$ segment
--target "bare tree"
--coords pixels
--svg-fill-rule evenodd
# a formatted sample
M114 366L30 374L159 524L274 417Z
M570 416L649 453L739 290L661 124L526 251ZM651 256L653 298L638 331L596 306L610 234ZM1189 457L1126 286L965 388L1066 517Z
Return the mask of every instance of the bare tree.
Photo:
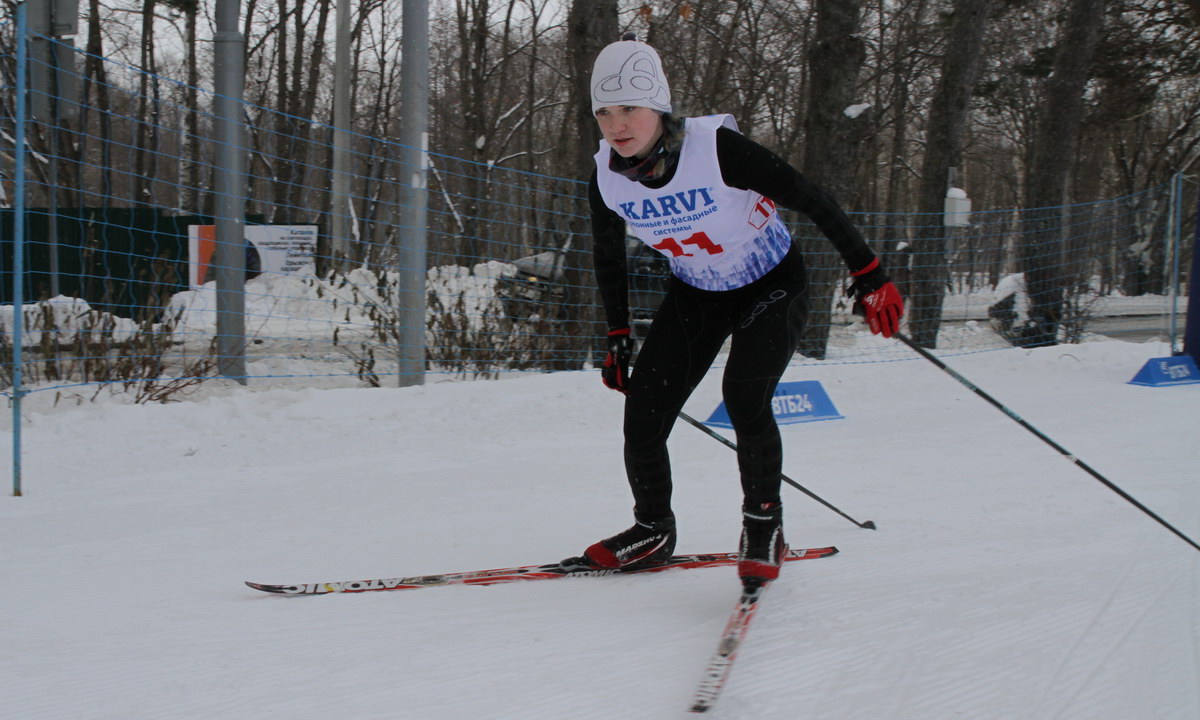
M567 43L571 72L570 92L567 115L569 119L564 137L578 139L569 145L569 154L575 158L567 165L573 169L572 176L586 179L594 167L592 158L601 136L591 110L591 93L590 88L592 64L602 48L618 39L619 32L617 0L573 0L569 13L567 27Z
M940 80L929 111L917 209L928 218L940 218L948 185L949 168L961 166L963 139L975 81L981 64L982 38L997 0L956 0L949 27ZM949 278L946 259L947 237L941 223L931 219L921 223L914 243L921 258L921 266L914 269L913 293L908 299L910 332L914 341L924 347L935 347L943 300Z
M183 14L184 72L181 107L184 116L180 157L177 206L183 213L198 213L201 193L199 99L198 89L200 81L197 28L199 4L197 0L162 0L165 5Z
M595 166L592 157L602 136L591 110L591 73L594 60L604 46L618 39L618 17L616 0L573 0L567 20L567 46L570 57L571 79L567 117L569 129L563 136L572 139L568 151L574 176L583 179L588 178ZM578 308L596 307L598 297L592 272L590 227L580 219L570 226L571 234L576 240L564 255L564 266L567 287L576 289L573 299ZM574 313L567 326L567 335L580 340L583 348L596 347L594 338L603 337L604 327L598 313L593 311L585 314Z
M1052 73L1045 83L1028 175L1026 206L1032 210L1024 216L1022 256L1030 308L1028 325L1020 331L1021 343L1027 346L1056 344L1064 299L1061 270L1063 243L1060 215L1066 196L1067 183L1083 115L1084 97L1093 56L1104 24L1105 0L1073 0L1059 39Z
M1109 4L1108 20L1097 48L1092 73L1098 87L1084 120L1082 146L1094 151L1080 153L1071 181L1073 201L1096 200L1116 190L1129 198L1130 209L1149 218L1164 214L1166 192L1134 199L1143 188L1164 186L1174 173L1189 173L1200 157L1200 82L1195 58L1200 56L1200 23L1193 23L1178 5L1164 0L1124 0ZM1101 270L1103 288L1118 287L1127 295L1167 292L1165 283L1172 277L1163 243L1155 241L1153 222L1137 223L1127 242L1108 247Z
M87 157L87 146L89 139L96 138L100 142L99 173L99 192L103 202L107 203L115 197L114 188L111 144L113 139L110 107L109 82L103 42L101 5L99 0L88 0L86 55L84 63L84 85L82 99L80 150L81 157ZM98 117L99 133L88 133L89 116L93 111Z
M1056 281L1055 258L1091 257L1104 287L1134 293L1161 291L1170 278L1161 240L1164 211L1160 188L1175 172L1193 171L1200 162L1200 17L1194 0L1052 0L1042 3L992 1L993 23L960 28L950 21L984 0L882 0L841 3L798 0L572 0L460 0L432 4L431 147L435 155L430 251L447 255L430 262L470 264L551 249L563 251L574 307L592 308L588 233L581 189L599 136L588 103L587 76L596 53L625 29L639 30L662 54L680 113L731 112L745 133L777 151L831 191L847 209L885 211L859 224L874 244L884 240L889 270L903 286L899 243L912 239L924 267L921 287L907 293L914 337L935 343L949 264L995 283L1001 274L1025 269L1040 317L1030 328L1035 340L1048 340L1065 283L1078 283L1087 267L1073 266ZM205 6L193 0L89 0L80 121L61 148L62 173L79 204L202 211L211 194L205 193L203 131L207 86ZM315 130L328 111L332 77L325 43L333 0L245 0L248 113L252 126L252 211L274 220L319 219L327 200L327 137ZM397 165L392 153L398 63L393 0L358 2L352 53L355 209L361 237L382 248L403 218L396 206ZM1060 222L1055 211L1021 228L1016 210L981 235L950 243L938 219L950 166L959 169L979 211L1022 205L1054 208L1124 193L1135 218L1127 233L1040 233L1042 223ZM814 274L816 353L821 352L838 265L809 252ZM1076 17L1104 25L1087 63ZM1014 249L1028 237L1048 241L1049 261ZM30 147L45 156L49 139L35 128ZM843 110L860 102L873 107L852 121ZM163 39L164 22L177 23L180 42ZM984 70L972 84L965 71L977 56ZM508 182L528 170L539 180Z
M815 5L817 13L816 36L809 55L810 95L805 130L804 174L843 202L855 196L855 171L858 166L858 153L871 117L870 112L852 113L846 112L858 99L856 81L865 57L865 44L858 34L861 17L861 2L857 0L820 0ZM800 344L800 352L813 358L824 358L829 335L833 296L845 269L820 232L810 231L798 241L809 263L809 309L807 326Z
M138 66L142 71L139 77L138 102L134 145L133 202L145 202L149 200L150 184L157 174L160 102L155 41L155 16L157 0L144 0L142 6L142 31Z
M878 0L875 10L876 30L872 44L875 57L867 59L872 64L874 108L878 133L870 139L875 151L866 161L879 166L880 172L869 171L864 181L876 187L866 194L868 208L883 211L883 223L902 227L901 214L908 206L908 187L915 173L910 165L914 147L912 127L923 109L924 81L931 73L931 52L914 52L914 47L932 48L938 46L938 39L929 31L929 0L908 0L890 9L887 0ZM902 243L907 244L907 235L896 236L889 228L884 237L889 240L883 249L885 264L903 293L905 282L903 262L909 256L899 251Z

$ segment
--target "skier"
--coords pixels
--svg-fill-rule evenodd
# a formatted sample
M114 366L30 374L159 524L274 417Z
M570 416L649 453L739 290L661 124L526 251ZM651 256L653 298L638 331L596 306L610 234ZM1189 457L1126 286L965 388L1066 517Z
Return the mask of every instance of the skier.
M597 568L652 564L673 554L677 527L671 505L672 479L666 441L679 412L728 339L732 339L721 389L738 445L737 459L744 499L738 574L747 584L777 578L784 548L781 495L782 441L770 406L774 390L794 351L808 311L805 263L776 210L777 205L806 214L836 248L854 278L850 289L873 332L890 338L898 329L904 303L879 261L833 198L773 153L740 134L731 115L685 118L673 115L669 88L657 51L630 34L602 49L595 62L591 79L592 108L603 136L589 187L595 273L608 325L607 353L601 375L605 385L624 394L624 461L634 500L634 526L588 547L580 561ZM670 259L668 290L647 331L635 365L631 365L635 345L629 322L625 241L626 229Z

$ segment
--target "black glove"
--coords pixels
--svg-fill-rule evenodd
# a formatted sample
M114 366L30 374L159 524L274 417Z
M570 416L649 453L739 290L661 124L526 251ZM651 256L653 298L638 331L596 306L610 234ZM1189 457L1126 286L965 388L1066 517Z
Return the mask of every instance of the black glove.
M629 376L629 369L633 351L633 340L631 334L631 329L627 327L610 331L608 335L608 345L607 354L601 371L603 384L609 388L623 393L627 391Z

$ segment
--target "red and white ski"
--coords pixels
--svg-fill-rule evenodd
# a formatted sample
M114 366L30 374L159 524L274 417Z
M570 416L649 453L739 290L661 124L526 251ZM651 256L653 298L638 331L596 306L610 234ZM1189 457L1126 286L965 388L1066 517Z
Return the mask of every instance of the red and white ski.
M710 659L694 696L689 711L695 713L704 713L711 709L716 703L729 677L735 660L763 596L770 585L770 580L746 584L729 618L718 643L717 649Z
M609 569L595 569L579 565L565 565L561 563L532 566L522 566L474 571L408 577L382 578L353 581L312 583L287 585L246 582L249 587L265 592L288 595L321 595L333 593L356 593L391 590L406 590L449 585L490 585L510 582L651 573L675 569L690 569L737 564L737 553L677 555L660 564L644 567ZM784 560L793 561L825 557L837 553L837 547L790 550Z

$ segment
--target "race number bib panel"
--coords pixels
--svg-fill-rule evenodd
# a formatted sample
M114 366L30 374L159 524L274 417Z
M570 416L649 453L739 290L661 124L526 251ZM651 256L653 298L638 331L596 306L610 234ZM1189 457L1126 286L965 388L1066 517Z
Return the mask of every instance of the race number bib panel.
M610 147L604 140L596 156L598 185L605 204L624 219L633 235L668 258L673 273L687 284L705 290L728 290L744 286L764 275L781 261L793 242L772 201L759 194L723 185L716 149L716 131L723 125L737 130L731 115L687 118L680 160L672 180L663 188L651 189L608 170Z

